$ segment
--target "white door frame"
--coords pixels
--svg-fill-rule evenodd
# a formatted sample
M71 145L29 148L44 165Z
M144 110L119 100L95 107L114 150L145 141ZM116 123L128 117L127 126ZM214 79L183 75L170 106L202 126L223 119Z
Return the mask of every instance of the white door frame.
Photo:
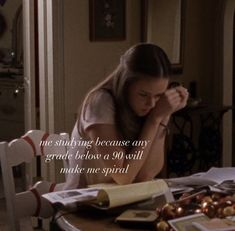
M38 44L39 66L39 93L40 115L40 126L37 128L51 133L56 132L63 132L65 126L64 85L63 50L63 0L39 0L37 5L38 13ZM25 69L24 73L25 79L25 130L35 129L36 127L35 79L35 22L34 24L35 10L34 1L30 0L23 0L24 34L24 65ZM44 179L55 180L55 164L46 165L42 159L42 175Z
M39 0L38 3L38 13L39 39L39 71L40 103L40 128L47 131L52 132L59 132L63 131L65 126L64 117L65 113L64 110L64 80L63 45L63 0Z
M25 131L36 128L36 118L35 83L35 38L34 7L34 1L30 0L22 0L23 8L23 39L24 61L24 85L25 93L24 102L25 122L24 120L25 127Z
M40 116L40 129L44 130L51 133L56 132L63 132L65 120L64 121L65 112L64 85L63 52L63 0L40 0L38 3L38 25L39 33L38 31L39 59L39 82ZM55 163L46 164L42 161L43 170L42 171L44 178L52 181L56 180L55 171L56 166Z

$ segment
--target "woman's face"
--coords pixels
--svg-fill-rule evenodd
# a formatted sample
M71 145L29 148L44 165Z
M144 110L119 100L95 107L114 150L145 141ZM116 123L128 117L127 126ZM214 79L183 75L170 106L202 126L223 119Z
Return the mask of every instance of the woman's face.
M149 113L152 108L154 108L156 103L159 99L162 94L166 91L168 84L168 79L166 78L162 78L146 77L135 82L129 86L128 93L128 101L130 106L137 116L141 116L139 117L145 116Z

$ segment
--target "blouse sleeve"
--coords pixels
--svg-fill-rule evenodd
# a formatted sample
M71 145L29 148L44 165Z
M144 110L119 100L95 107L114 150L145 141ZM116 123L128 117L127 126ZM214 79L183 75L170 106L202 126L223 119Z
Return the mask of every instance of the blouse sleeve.
M101 90L97 92L96 92L94 96L92 98L91 102L89 102L85 109L84 113L82 113L84 116L81 120L83 127L84 130L88 128L90 126L96 124L113 124L115 123L114 114L114 104L113 100L112 95L105 91L105 90Z

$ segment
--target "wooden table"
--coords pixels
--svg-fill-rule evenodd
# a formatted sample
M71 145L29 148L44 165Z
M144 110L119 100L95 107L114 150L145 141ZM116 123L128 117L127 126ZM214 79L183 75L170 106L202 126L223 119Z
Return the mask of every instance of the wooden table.
M75 213L74 213L62 215L56 220L57 225L63 230L68 231L91 231L93 230L100 231L148 231L155 230L153 224L151 225L144 225L140 224L133 226L133 225L126 227L128 226L121 226L117 223L115 222L115 218L119 215L114 213L115 214L104 212L106 211L86 210L82 210Z

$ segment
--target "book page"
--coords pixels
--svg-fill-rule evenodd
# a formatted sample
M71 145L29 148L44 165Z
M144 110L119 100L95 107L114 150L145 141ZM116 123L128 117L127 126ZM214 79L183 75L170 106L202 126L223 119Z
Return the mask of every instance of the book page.
M204 174L203 178L208 179L217 183L218 184L219 184L226 180L235 180L235 168L233 167L226 167L220 168L212 167L209 171Z
M213 181L200 176L196 176L192 175L193 176L190 176L174 178L167 179L167 183L168 182L171 188L171 186L173 187L177 185L182 186L191 186L200 185L198 186L205 185L213 185L217 183Z
M93 185L93 187L85 188L81 189L67 190L43 194L42 196L48 200L52 203L59 203L65 206L71 204L90 204L95 205L95 207L106 209L111 208L118 206L125 205L147 199L151 199L153 196L166 195L166 197L170 198L169 193L173 197L168 187L167 183L163 180L154 180L150 181L125 185L103 184Z
M230 167L218 168L212 167L211 169L206 172L201 173L197 173L189 176L176 178L167 179L167 183L168 182L173 185L213 185L222 183L223 181L230 180L235 180L235 169L234 167Z
M143 200L150 198L154 196L162 195L169 191L168 186L164 180L154 180L152 181L144 182L125 185L122 185L110 187L105 187L99 191L97 197L97 201L98 205L109 208L128 204Z
M84 189L78 189L61 191L48 193L42 195L42 197L46 198L48 200L52 203L59 203L65 206L70 204L77 203L88 203L94 200L96 200L98 192L98 190L94 188L86 188Z

